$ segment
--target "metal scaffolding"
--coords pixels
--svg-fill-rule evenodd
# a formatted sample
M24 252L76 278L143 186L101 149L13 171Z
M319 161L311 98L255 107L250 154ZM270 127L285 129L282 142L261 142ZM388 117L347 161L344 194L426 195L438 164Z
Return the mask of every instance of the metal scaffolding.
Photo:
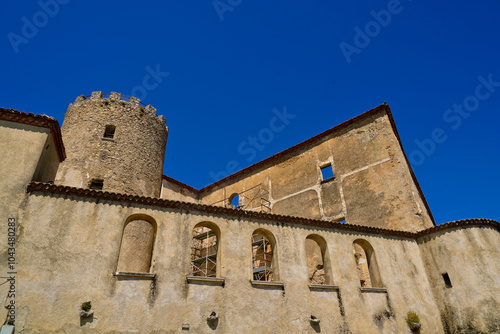
M217 237L211 229L207 227L199 227L193 229L192 247L191 258L192 272L193 276L197 276L216 277L217 257Z
M260 281L272 281L273 277L272 261L273 251L272 246L269 240L262 234L257 233L252 235L252 246L253 280Z
M262 187L262 183L238 193L234 193L230 196L211 204L214 205L222 203L227 207L246 210L251 211L255 211L271 213L271 203L269 199L270 195L268 191ZM240 203L236 206L232 205L231 201L236 195L240 196L239 201Z

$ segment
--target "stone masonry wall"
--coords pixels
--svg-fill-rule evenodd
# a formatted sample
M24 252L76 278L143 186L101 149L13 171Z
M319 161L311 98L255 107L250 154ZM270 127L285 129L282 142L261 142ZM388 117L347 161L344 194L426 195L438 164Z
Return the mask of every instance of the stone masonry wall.
M276 222L272 220L238 217L192 210L173 209L80 197L35 192L27 195L19 220L22 229L18 243L19 272L18 283L23 289L17 300L16 332L24 334L75 333L152 333L156 334L179 333L336 333L340 334L411 333L404 319L408 310L416 310L427 333L443 333L439 316L416 241L411 239ZM156 279L114 277L126 222L135 215L146 216L157 225L150 272L156 274ZM208 282L189 283L185 277L192 275L191 250L193 228L207 222L220 230L217 278L226 280L224 285ZM257 230L267 231L276 241L274 250L275 268L279 273L276 278L285 286L265 286L252 284L252 253L251 236ZM364 239L373 246L381 274L384 290L362 290L352 250L353 240ZM309 288L306 239L312 235L325 240L329 261L324 263L332 277L329 283L339 288L321 289ZM94 314L92 318L79 318L79 306L86 301L91 301ZM206 321L212 311L220 317L216 324ZM312 325L309 320L312 314L322 321L319 325ZM182 331L182 324L189 324L190 331Z
M266 191L266 195L272 207L272 213L332 221L345 219L347 223L393 229L412 231L417 231L434 226L433 222L417 186L412 178L410 166L407 162L397 137L393 130L389 113L382 105L377 112L351 123L312 143L301 147L260 166L200 191L201 203L224 206L228 203L223 199L235 193L240 193L257 186ZM325 165L333 169L334 177L323 181L321 170ZM249 198L253 198L253 194L245 192L240 198L240 203L245 209Z
M62 126L62 135L68 158L61 164L56 179L56 184L68 185L87 189L93 179L103 180L103 190L131 194L159 197L160 193L165 150L168 132L165 126L166 121L163 116L156 116L156 109L150 106L142 107L138 99L131 96L130 101L122 101L120 93L111 93L109 98L103 98L101 92L93 92L89 100L81 95L69 107ZM116 127L113 138L103 138L106 125L112 125Z

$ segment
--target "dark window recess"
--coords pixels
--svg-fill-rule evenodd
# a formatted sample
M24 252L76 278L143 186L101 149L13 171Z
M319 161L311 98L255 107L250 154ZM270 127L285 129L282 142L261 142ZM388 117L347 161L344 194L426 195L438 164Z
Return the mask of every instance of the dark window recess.
M447 288L452 288L452 284L448 274L447 273L443 273L445 274L442 274L443 279L445 284Z
M89 186L90 189L97 190L102 190L103 188L103 180L99 180L93 179L95 180L92 180Z
M323 167L321 167L322 179L325 180L329 179L334 177L333 170L331 164L328 165Z
M107 125L104 133L103 138L107 138L112 139L114 138L115 130L115 126L111 125Z

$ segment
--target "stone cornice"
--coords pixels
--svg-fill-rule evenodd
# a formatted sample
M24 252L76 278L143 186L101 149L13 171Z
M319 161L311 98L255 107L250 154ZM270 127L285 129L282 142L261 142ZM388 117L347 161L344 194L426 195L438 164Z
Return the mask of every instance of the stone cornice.
M236 218L244 218L257 219L291 225L299 225L316 227L349 232L349 231L384 236L391 236L415 239L438 232L457 227L484 226L488 226L496 229L500 232L500 223L496 221L488 219L469 219L452 222L440 225L418 232L401 231L360 225L347 224L343 223L289 216L241 210L215 206L169 200L157 198L123 194L103 191L63 186L37 182L30 182L27 187L27 192L38 192L79 197L111 201L115 202L136 204L162 208L169 208L183 210L189 210L212 214L224 215Z
M51 117L43 115L36 115L32 113L28 113L22 112L12 109L8 109L0 108L0 120L24 124L39 127L48 128L53 138L58 156L60 162L64 161L66 157L65 149L63 143L60 128L58 121Z

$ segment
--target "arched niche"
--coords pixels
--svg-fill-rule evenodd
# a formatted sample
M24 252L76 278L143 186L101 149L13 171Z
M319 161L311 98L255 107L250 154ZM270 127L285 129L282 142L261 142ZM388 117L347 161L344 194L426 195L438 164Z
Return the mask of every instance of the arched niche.
M358 239L353 242L353 251L359 277L361 287L367 287L365 288L376 287L383 287L382 282L380 278L380 274L374 250L370 243L363 239Z
M308 235L305 241L308 270L308 279L310 284L319 285L332 285L331 266L326 242L324 238L316 234Z
M153 218L149 216L141 214L131 215L126 221L123 230L117 267L117 272L149 273L150 271L152 255L153 250L157 224Z

